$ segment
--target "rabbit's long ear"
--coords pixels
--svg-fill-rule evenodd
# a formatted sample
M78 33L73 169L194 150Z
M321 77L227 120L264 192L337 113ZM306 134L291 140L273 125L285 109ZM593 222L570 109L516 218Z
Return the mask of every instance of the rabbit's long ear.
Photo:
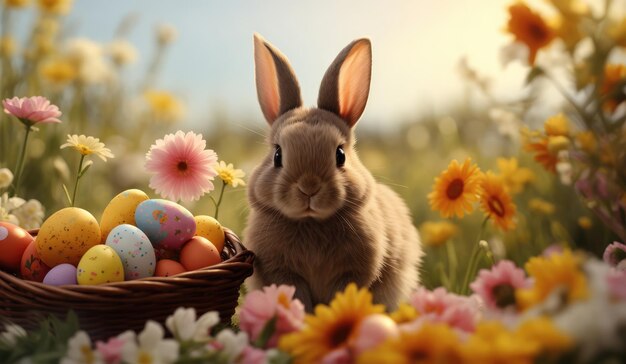
M254 33L254 40L255 75L258 98L263 114L270 125L281 115L290 110L301 106L302 103L299 84L291 67L288 60L281 52L268 42L261 35Z
M347 122L350 127L354 126L362 114L368 98L371 78L371 42L367 39L360 39L354 41L342 50L327 70L321 84L318 99L318 107L334 113L338 115Z

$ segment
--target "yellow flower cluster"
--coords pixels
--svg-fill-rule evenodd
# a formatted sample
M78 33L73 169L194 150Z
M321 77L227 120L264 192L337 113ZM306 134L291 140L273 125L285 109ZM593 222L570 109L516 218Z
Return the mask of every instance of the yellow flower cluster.
M506 159L502 158L497 161L501 173L497 174L491 171L483 174L479 168L468 159L461 165L454 159L447 168L435 180L432 191L428 196L431 209L439 211L442 217L450 217L454 215L458 217L463 217L465 213L471 213L474 208L473 203L479 201L483 211L497 226L506 231L515 227L515 221L516 207L512 199L512 195L521 192L525 186L534 179L534 174L528 168L519 168L516 158ZM431 223L423 226L425 231L426 241L434 245L442 244L456 232L451 226Z

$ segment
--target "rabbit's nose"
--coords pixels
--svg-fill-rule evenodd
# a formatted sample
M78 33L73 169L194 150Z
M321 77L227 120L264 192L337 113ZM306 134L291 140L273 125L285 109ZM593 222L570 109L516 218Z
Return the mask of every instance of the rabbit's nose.
M300 192L309 197L316 195L320 191L321 187L321 182L318 177L314 176L308 176L301 178L298 182L298 188Z

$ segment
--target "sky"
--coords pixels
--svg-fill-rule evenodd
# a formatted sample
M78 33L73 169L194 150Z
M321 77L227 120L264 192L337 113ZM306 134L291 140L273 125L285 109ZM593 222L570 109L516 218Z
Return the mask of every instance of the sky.
M127 76L134 81L144 72L154 50L154 32L157 24L166 23L177 29L178 37L169 50L157 86L181 96L187 103L187 121L193 125L211 123L215 113L225 114L239 120L263 122L256 95L253 60L253 33L258 32L282 51L290 60L300 82L305 106L314 106L322 76L339 51L355 38L368 37L372 41L373 57L372 82L368 104L362 119L381 127L399 123L421 114L441 114L461 97L464 88L457 70L460 59L465 56L471 65L488 74L496 74L502 71L499 59L499 48L512 40L503 32L507 19L507 0L415 0L411 1L335 0L301 1L284 0L252 1L235 0L218 2L199 0L136 0L114 1L76 0L72 11L66 20L73 34L102 42L110 42L119 23L130 14L136 14L136 22L127 37L139 50L140 60L127 70ZM519 78L503 78L509 87L520 87ZM26 27L29 19L25 14L18 20Z

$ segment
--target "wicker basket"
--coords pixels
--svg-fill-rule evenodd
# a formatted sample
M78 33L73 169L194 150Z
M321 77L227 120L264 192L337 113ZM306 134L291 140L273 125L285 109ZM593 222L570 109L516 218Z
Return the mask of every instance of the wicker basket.
M226 228L226 240L222 254L223 262L213 266L180 274L173 277L154 277L94 286L67 285L58 287L21 279L0 270L0 319L5 319L29 329L36 327L44 315L53 314L64 320L69 310L73 310L79 317L81 329L87 331L94 340L105 339L129 329L141 332L147 320L153 320L164 323L166 317L172 314L177 307L194 307L199 315L209 311L218 311L222 322L228 323L235 311L239 295L239 289L245 278L252 274L254 254L243 246L237 236ZM36 231L32 231L31 235L36 235Z

